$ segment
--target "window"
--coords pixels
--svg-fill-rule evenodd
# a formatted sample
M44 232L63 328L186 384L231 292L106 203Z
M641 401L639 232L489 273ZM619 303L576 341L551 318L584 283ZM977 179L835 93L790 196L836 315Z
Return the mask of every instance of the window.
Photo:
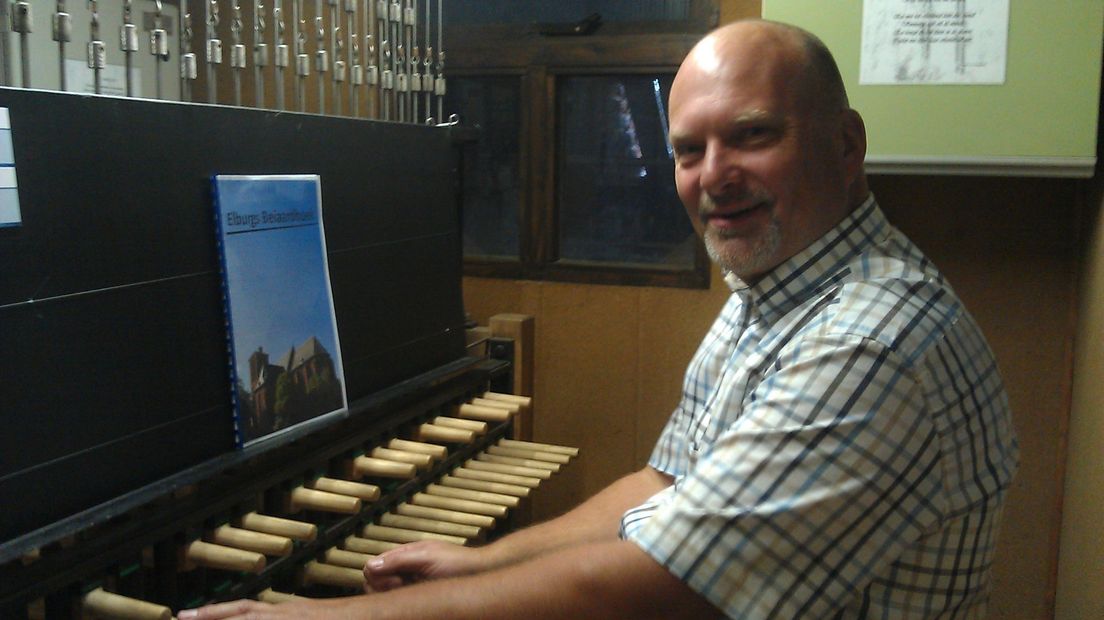
M448 110L459 110L465 123L481 128L478 144L466 150L464 162L464 180L463 242L465 256L507 259L519 256L519 220L522 186L518 137L520 132L520 80L516 77L483 76L451 80Z
M479 139L466 149L464 161L464 248L468 275L639 285L709 287L709 262L674 191L673 161L667 139L665 106L673 76L686 51L716 22L714 3L695 0L512 2L495 10L495 1L449 3L452 18L446 13L448 110L458 112L465 124L479 127ZM564 37L563 12L571 6L581 24L592 11L602 14L601 25L589 35Z
M557 80L556 202L559 218L559 259L566 261L651 266L693 270L695 259L695 234L679 203L673 184L673 154L667 142L665 104L673 76L666 74L563 76Z

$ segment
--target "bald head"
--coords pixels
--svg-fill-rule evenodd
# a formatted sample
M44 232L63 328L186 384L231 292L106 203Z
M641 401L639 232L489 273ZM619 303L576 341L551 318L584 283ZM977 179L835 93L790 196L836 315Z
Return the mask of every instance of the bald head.
M760 20L736 22L710 33L694 47L678 71L670 92L670 139L676 155L675 178L680 198L703 236L711 256L726 269L750 282L823 235L863 201L868 193L863 168L866 144L862 119L849 108L839 72L828 50L816 37L796 27Z
M821 40L811 33L795 26L766 20L750 19L728 24L713 31L699 42L686 58L679 72L702 71L713 74L710 79L733 79L734 59L743 56L772 71L784 72L794 95L799 97L811 112L831 114L848 108L849 104L841 75L832 54ZM679 80L676 75L676 88Z

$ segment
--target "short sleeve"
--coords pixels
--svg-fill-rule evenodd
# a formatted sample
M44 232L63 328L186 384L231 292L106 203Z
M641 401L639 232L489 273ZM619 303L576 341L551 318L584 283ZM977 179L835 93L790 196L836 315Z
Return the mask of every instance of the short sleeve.
M945 514L946 499L941 478L939 438L925 407L921 380L900 356L880 342L847 334L806 339L783 354L741 404L743 411L716 437L666 503L628 537L679 578L733 618L829 618L910 544L938 528Z

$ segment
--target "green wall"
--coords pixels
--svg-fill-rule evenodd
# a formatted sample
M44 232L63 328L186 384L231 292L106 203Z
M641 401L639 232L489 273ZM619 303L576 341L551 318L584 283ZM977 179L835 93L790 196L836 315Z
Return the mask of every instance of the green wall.
M862 114L868 126L869 163L932 163L953 166L1038 167L1037 175L1088 176L1095 161L1104 0L1012 0L1010 4L1006 80L1003 85L858 85L863 3L855 0L763 0L763 17L802 26L820 36L836 56L854 108Z

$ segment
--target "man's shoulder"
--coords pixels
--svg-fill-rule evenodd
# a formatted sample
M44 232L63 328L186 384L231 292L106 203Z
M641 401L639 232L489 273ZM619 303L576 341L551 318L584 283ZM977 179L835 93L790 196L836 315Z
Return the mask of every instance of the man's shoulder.
M899 254L871 253L859 257L848 267L846 276L840 279L829 295L818 330L825 334L856 336L877 341L888 347L915 354L940 341L947 331L955 328L966 311L961 301L945 278L928 260L918 253L903 255Z

